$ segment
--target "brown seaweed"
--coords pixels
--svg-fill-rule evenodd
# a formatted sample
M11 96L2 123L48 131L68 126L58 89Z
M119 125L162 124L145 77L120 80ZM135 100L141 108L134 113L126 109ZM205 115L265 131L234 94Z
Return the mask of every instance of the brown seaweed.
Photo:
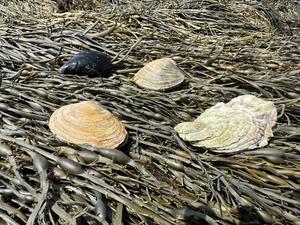
M215 0L195 1L191 0L179 1L103 1L83 0L76 4L73 11L58 13L50 0L42 1L33 0L23 1L12 0L0 2L1 36L0 61L2 81L0 89L0 203L0 223L21 224L31 223L40 224L64 224L68 223L89 224L180 224L202 223L215 224L299 224L299 201L300 167L299 163L300 98L299 5L290 0L268 1L221 1ZM182 121L192 121L206 109L220 102L227 102L238 96L250 94L274 102L278 113L276 128L267 148L230 155L214 154L203 149L196 150L182 141L173 131L173 127ZM90 100L98 101L122 121L129 134L128 143L119 150L127 157L116 151L117 159L103 148L88 154L91 148L61 141L54 137L48 127L48 119L55 110L65 105ZM145 63L162 57L172 58L185 72L185 82L179 89L168 93L141 89L132 82L133 76ZM115 70L109 78L90 78L73 75L61 75L57 71L63 61L80 51L100 51L111 57ZM112 213L105 218L99 212L99 195L105 196L105 207Z

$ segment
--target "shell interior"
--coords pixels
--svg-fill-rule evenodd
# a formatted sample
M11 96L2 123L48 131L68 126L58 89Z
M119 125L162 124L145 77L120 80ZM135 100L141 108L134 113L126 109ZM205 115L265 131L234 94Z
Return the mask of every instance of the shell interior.
M136 73L133 80L138 86L148 89L155 90L169 90L178 86L183 82L185 77L183 71L176 65L175 61L170 58L161 58L163 59L158 59L151 62L147 64Z
M98 103L94 101L85 101L83 102L77 103L64 106L56 110L51 116L49 122L49 127L52 133L54 133L59 139L76 144L87 144L99 148L116 148L126 140L127 133L122 123L115 118L111 113Z
M183 140L191 142L192 145L199 147L205 147L217 152L234 152L262 147L268 144L268 139L273 136L272 127L276 124L277 116L276 108L272 102L266 101L263 100L251 95L244 95L233 99L226 104L222 103L218 103L201 114L195 121L180 123L174 128L179 135Z

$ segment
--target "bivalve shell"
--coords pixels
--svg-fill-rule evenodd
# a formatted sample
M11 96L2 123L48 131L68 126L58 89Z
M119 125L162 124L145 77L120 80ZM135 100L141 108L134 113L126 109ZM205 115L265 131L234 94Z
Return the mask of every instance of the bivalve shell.
M226 104L222 103L219 103L203 112L194 122L186 122L178 124L175 129L183 140L191 142L192 145L199 147L205 147L216 152L234 152L262 147L268 144L268 139L273 136L272 127L276 124L277 116L276 108L272 102L263 100L251 95L244 95L233 99Z
M165 90L169 90L174 88L178 86L183 82L185 77L183 71L178 67L173 59L169 58L161 58L163 59L158 59L151 62L147 64L134 75L133 81L139 86L148 89L160 91Z
M110 58L104 54L100 52L94 51L83 51L76 54L67 62L59 69L60 73L65 74L75 74L80 76L97 77L107 77L111 74L112 70L112 64Z
M49 122L49 127L52 133L54 133L59 139L76 144L88 144L94 147L101 148L116 148L125 141L127 137L127 133L122 123L115 118L110 112L101 105L95 101L83 101L83 102L67 105L56 110L51 116Z

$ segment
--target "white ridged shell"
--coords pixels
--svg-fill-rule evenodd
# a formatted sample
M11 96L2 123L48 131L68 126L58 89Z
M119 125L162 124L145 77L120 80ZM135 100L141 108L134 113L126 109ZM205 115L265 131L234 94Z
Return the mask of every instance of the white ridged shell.
M185 77L183 71L178 67L173 59L169 58L161 58L163 59L158 59L151 62L147 64L136 73L133 80L138 86L148 89L160 91L161 90L169 90L179 85L183 82Z
M199 147L205 147L217 152L235 152L248 149L252 149L264 146L268 144L268 139L273 136L272 127L276 124L277 116L277 112L273 103L269 101L265 101L252 95L244 95L233 99L226 104L222 103L218 103L204 112L193 122L186 122L178 124L175 129L183 140L191 142L192 145Z
M95 147L102 148L116 148L126 140L127 133L122 123L115 118L110 112L101 105L95 101L83 101L83 102L67 105L56 110L51 116L49 122L49 127L52 133L54 133L59 139L76 144L88 144Z

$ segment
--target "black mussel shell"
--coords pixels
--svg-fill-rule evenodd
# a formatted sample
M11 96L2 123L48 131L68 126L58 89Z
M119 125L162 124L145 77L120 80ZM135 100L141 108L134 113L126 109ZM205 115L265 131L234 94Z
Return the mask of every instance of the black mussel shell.
M111 74L112 68L112 64L110 58L108 57L104 54L99 52L93 51L83 51L81 52L76 54L65 64L59 69L60 72L64 74L74 74L82 76L95 77L99 76L102 77L107 77Z

